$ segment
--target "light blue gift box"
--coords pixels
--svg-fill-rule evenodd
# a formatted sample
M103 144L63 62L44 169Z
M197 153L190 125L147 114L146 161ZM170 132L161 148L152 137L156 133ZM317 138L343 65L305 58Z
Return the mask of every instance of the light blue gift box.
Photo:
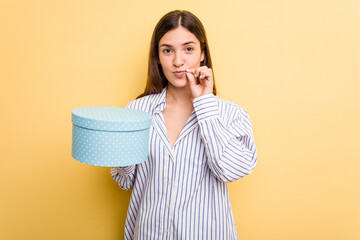
M113 107L83 107L72 110L72 121L73 125L72 140L72 157L77 160L84 163L96 166L112 167L134 165L147 160L149 140L149 129L151 124L152 116L148 113L141 111L127 108Z

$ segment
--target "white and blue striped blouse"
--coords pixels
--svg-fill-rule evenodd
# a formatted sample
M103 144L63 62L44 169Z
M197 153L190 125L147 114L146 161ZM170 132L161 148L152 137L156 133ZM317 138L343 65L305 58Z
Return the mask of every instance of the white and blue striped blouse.
M236 104L222 100L212 94L202 96L193 100L194 109L172 149L168 139L162 112L165 108L166 88L161 93L146 96L128 103L128 107L148 112L153 115L152 125L150 129L149 150L148 159L144 162L135 166L121 167L115 167L111 169L112 177L123 190L133 189L127 215L125 227L125 239L212 239L217 240L238 239L236 228L228 193L227 182L234 181L250 173L256 165L257 158L252 129L247 112Z

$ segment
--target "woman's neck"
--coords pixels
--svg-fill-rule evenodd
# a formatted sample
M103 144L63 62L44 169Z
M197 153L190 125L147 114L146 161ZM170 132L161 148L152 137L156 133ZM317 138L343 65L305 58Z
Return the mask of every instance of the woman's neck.
M167 89L166 97L166 101L167 103L178 104L191 104L192 106L193 97L191 92L190 87L178 88L172 87L174 86L169 85Z

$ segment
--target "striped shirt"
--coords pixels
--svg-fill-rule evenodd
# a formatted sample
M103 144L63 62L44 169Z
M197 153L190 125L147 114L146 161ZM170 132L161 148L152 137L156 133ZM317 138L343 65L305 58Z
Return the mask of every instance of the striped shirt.
M148 159L143 163L133 166L111 168L111 176L123 190L133 189L128 210L125 227L125 239L212 239L217 240L238 239L235 223L228 193L227 182L234 181L250 173L256 165L257 158L252 129L247 111L233 103L222 100L212 94L205 95L193 100L194 109L172 148L169 142L162 112L165 108L166 88L161 93L149 95L133 101L129 103L127 107L148 112L153 115L152 124L150 128Z

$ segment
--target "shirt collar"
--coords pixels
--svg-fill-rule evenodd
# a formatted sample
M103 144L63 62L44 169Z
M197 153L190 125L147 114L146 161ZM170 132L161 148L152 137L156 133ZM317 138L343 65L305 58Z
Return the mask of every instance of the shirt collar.
M167 87L165 87L162 91L156 98L154 101L154 113L158 113L163 111L166 105L166 93Z

